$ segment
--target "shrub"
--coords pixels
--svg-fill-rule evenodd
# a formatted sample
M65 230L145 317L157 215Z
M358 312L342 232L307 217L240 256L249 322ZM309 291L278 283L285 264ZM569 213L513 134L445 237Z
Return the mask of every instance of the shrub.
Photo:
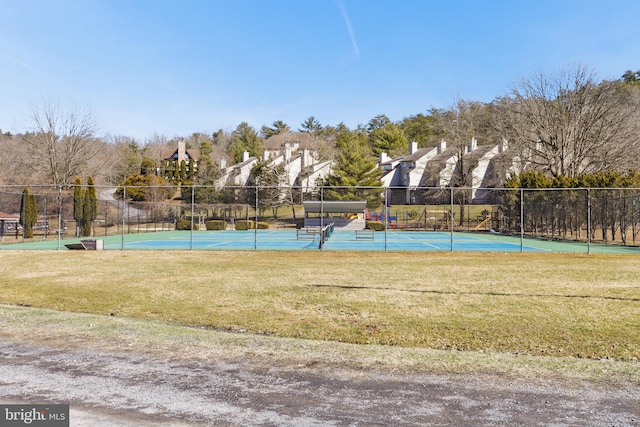
M258 222L257 225L257 229L269 229L269 224L265 222Z
M190 220L180 219L182 220L178 220L176 224L176 230L190 230L191 228L191 220Z
M235 229L238 230L245 230L252 229L253 227L253 221L249 220L236 220L235 223Z
M225 230L226 228L227 223L223 220L209 220L211 221L207 221L205 225L207 230Z
M376 231L384 231L385 227L384 223L379 221L366 221L366 228L369 229Z

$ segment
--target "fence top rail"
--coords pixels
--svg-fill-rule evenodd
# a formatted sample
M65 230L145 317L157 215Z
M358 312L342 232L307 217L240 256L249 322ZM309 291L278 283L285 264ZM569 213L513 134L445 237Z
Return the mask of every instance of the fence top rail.
M301 189L315 189L319 190L348 189L377 190L405 190L418 191L422 190L439 191L468 191L472 190L489 191L555 191L598 190L640 190L640 187L586 187L548 188L518 188L496 187L445 187L391 186L386 187L380 186L298 186L282 185L266 186L262 185L258 186L250 186L228 185L223 186L211 185L195 184L193 185L183 185L182 188L187 189L213 188L220 189L276 189L280 188ZM0 184L0 191L12 190L19 194L26 188L33 189L35 188L40 189L71 190L75 188L76 184L53 185L55 184ZM92 185L97 189L136 189L140 188L153 189L176 189L178 185L160 185L156 186L138 185L96 185ZM86 184L82 184L81 187L86 187Z

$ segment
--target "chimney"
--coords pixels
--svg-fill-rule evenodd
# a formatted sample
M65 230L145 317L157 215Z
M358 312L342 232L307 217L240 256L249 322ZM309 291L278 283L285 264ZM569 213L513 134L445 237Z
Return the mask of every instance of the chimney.
M470 153L477 149L477 141L474 136L472 138L467 148L467 153Z
M291 156L291 150L292 152L291 145L289 144L285 144L285 162L288 164L290 162Z
M184 139L180 139L178 142L178 162L181 162L182 160L186 160L186 145Z
M442 138L438 145L438 154L442 154L447 148L447 142L443 139Z
M502 139L498 146L498 152L501 153L502 153L508 150L508 142L506 139L502 138Z
M305 148L306 149L303 149L302 161L302 165L301 165L303 169L312 165L312 161L309 149Z
M380 155L379 161L379 165L380 165L388 161L389 159L389 157L386 152L381 152Z
M410 154L414 154L417 150L418 148L418 143L416 142L411 142L410 145Z
M245 161L249 160L249 153L248 151L244 151L242 157L242 162L247 162Z
M270 156L268 150L264 150L262 158L263 161L268 161Z

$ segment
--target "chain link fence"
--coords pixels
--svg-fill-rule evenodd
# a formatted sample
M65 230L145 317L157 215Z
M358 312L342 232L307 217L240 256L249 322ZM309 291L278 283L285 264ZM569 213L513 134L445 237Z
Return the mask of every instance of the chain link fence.
M0 241L4 244L37 240L61 240L83 237L96 238L108 236L178 230L193 230L300 229L309 225L312 218L323 223L337 223L336 231L340 231L342 225L359 220L362 227L380 231L424 231L488 233L526 238L628 246L636 246L640 237L640 188L520 189L497 188L361 187L215 187L211 186L109 187L96 186L95 213L90 217L91 227L82 228L78 207L81 203L74 185L0 186ZM25 235L24 188L35 198L37 221L32 225L33 237ZM337 212L321 208L337 201L362 201L366 207L363 211ZM304 202L320 202L320 211L311 213L305 211Z

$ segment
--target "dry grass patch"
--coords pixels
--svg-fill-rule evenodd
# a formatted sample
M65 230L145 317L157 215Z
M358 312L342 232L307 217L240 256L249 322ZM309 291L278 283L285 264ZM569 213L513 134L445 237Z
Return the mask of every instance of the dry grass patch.
M0 256L0 302L69 311L131 317L224 330L240 330L284 337L442 350L461 350L535 356L564 356L637 362L640 357L640 286L640 258L629 256L533 254L441 254L302 252L69 252L1 251Z

